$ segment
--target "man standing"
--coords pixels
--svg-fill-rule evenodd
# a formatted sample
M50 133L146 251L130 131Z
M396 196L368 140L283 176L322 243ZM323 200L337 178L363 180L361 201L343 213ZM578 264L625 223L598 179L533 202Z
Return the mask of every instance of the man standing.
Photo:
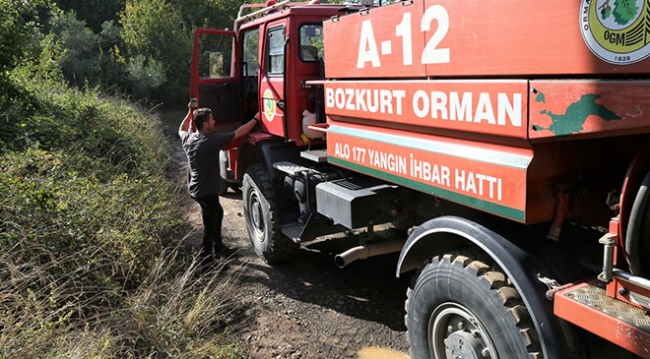
M231 132L216 133L216 123L213 117L211 109L207 108L194 109L191 101L188 107L188 112L180 125L178 133L181 139L183 148L189 163L188 187L191 197L200 204L204 230L202 246L200 253L202 264L208 264L214 260L212 253L223 254L229 250L222 244L221 231L223 216L223 209L219 201L219 183L220 179L219 162L219 152L223 147L248 134L259 121L259 113L255 115L253 119ZM190 132L192 118L198 132Z

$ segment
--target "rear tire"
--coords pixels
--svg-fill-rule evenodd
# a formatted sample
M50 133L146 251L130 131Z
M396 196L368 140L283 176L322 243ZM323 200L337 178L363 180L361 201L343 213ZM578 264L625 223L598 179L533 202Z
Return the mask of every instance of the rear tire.
M530 316L517 291L509 282L503 272L490 266L484 262L461 255L447 254L433 259L422 267L413 286L408 290L405 321L407 326L412 358L462 358L541 358L540 347Z
M267 263L274 264L289 260L298 254L299 244L284 236L280 231L276 210L274 189L265 164L255 164L248 168L243 178L242 194L244 213L247 231L256 254Z

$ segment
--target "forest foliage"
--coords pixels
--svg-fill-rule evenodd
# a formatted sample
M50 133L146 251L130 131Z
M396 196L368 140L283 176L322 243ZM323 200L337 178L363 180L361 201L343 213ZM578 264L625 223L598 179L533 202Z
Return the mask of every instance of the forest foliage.
M2 0L0 20L0 70L7 70L24 56L33 56L48 35L57 45L58 55L65 82L73 86L94 88L100 85L102 93L115 95L152 105L161 103L169 107L183 105L187 99L193 30L198 27L231 28L240 3L223 0L60 0L55 3L50 0L20 1L14 0Z

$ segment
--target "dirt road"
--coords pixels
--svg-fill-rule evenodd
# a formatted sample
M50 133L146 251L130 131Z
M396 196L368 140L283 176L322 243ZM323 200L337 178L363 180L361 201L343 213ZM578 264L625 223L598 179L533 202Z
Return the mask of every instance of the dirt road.
M333 256L357 245L358 241L354 234L340 238L316 241L302 245L298 258L287 265L271 267L258 258L253 251L246 232L242 211L241 195L230 191L220 199L225 211L224 226L224 241L229 247L239 249L233 256L228 270L238 275L238 300L240 317L233 326L244 347L253 358L287 358L326 359L347 358L378 359L407 359L408 347L405 337L404 314L404 303L408 279L397 279L394 274L398 254L372 258L352 263L343 269L339 269L334 263ZM189 221L196 230L192 237L197 243L201 234L199 206L188 200ZM389 231L376 235L395 235Z
M380 256L352 263L343 269L336 267L333 256L359 244L354 235L302 244L298 258L282 266L271 267L258 258L252 249L245 227L242 209L241 195L230 190L221 200L224 210L224 244L238 250L229 261L228 271L237 281L237 314L229 327L241 340L241 344L254 359L286 358L291 359L327 359L348 358L371 359L407 359L408 345L405 337L404 308L408 278L399 279L394 276L398 254ZM186 159L176 135L177 129L185 111L166 112L161 117L166 132L178 146L176 156L180 171L179 185L183 186L186 174ZM189 244L198 247L201 235L201 221L199 207L185 192L181 191L185 219L193 230L187 238ZM392 231L375 233L379 236L393 236Z

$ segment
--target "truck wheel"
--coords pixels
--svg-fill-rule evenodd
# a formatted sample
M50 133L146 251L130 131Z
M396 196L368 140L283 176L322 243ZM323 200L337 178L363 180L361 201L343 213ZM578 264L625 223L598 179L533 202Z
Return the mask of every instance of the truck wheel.
M627 229L625 244L626 257L631 273L638 276L647 276L650 272L650 265L643 255L650 250L650 172L648 172L643 180L635 198L630 214Z
M298 252L299 244L282 235L280 231L275 205L273 186L265 164L255 164L248 168L243 178L242 194L245 220L248 234L256 254L266 262L270 264L276 264L294 257Z
M406 305L406 323L412 358L541 358L537 336L527 310L515 288L510 284L504 273L491 267L486 263L460 255L445 254L432 260L422 267L413 286L408 291Z

